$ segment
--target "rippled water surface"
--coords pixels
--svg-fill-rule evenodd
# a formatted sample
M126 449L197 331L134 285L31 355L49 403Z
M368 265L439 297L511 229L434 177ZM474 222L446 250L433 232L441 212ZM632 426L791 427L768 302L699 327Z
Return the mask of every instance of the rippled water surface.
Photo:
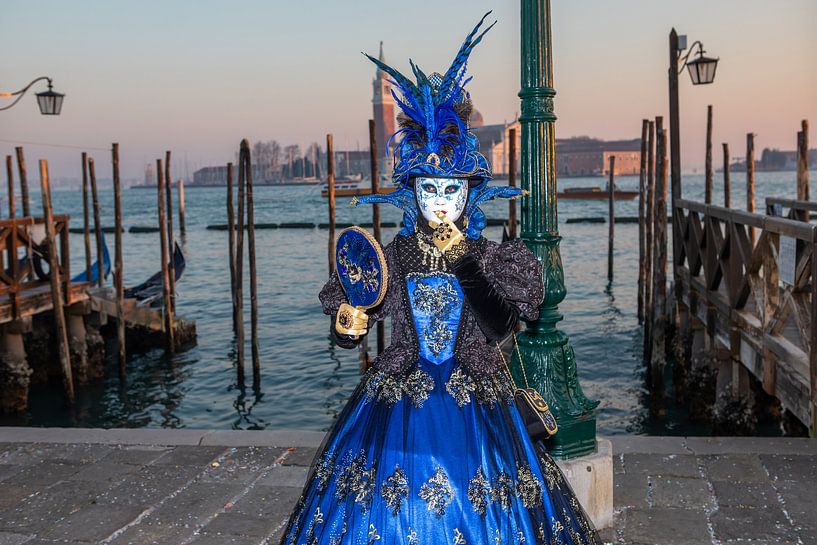
M226 232L205 229L207 224L226 223L225 188L186 188L187 237L183 242L188 266L179 286L178 314L196 321L199 343L193 349L169 358L159 349L129 358L127 385L120 387L115 364L109 358L105 379L79 389L75 411L64 410L59 384L33 388L29 413L20 417L2 417L1 424L63 426L233 428L250 429L276 428L327 429L359 379L358 351L332 348L328 340L329 317L323 315L316 296L327 276L327 231L314 229L257 230L262 386L254 392L248 352L246 389L237 388L232 331ZM641 335L636 318L636 287L638 267L638 225L616 224L615 279L609 286L606 278L607 224L567 224L567 218L607 216L607 202L562 200L559 204L561 247L568 295L560 307L566 318L560 326L570 337L577 355L580 379L587 395L602 401L597 415L599 431L606 434L632 433L651 434L707 432L687 425L683 408L669 406L668 416L659 422L649 417L640 351ZM303 187L256 187L256 222L326 222L327 208L317 186ZM124 234L125 285L136 284L160 268L158 234ZM132 189L123 192L124 226L156 224L156 189ZM757 173L757 208L761 209L766 195L795 197L794 173ZM72 214L71 226L82 225L81 192L63 190L54 192L55 212ZM337 222L370 222L370 207L349 208L347 199L338 200ZM684 197L702 200L702 176L685 176ZM745 208L744 175L734 173L732 193L735 207ZM72 270L84 267L82 236L72 235ZM102 191L103 224L112 225L113 208L111 191ZM603 179L560 179L560 187L604 185ZM636 216L638 200L616 203L618 216ZM486 205L486 215L496 219L507 214L506 202ZM616 181L621 189L637 188L638 178L628 177ZM399 221L401 215L394 209L383 208L383 221ZM486 237L499 241L502 232L496 227L485 230ZM249 291L245 287L247 334L249 340ZM390 240L397 230L384 229L384 240ZM716 190L715 203L721 203L721 193ZM113 235L108 242L113 251Z

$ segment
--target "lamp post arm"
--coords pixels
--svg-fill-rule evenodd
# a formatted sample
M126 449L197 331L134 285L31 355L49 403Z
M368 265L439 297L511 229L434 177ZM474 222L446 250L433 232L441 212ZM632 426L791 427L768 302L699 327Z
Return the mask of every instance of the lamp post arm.
M36 83L43 80L47 80L49 88L50 90L52 86L52 78L43 76L34 79L30 83L20 90L13 92L0 92L0 97L4 98L17 97L12 103L4 107L0 107L0 111L7 110L16 105L30 88Z
M681 50L677 51L678 60L681 61L681 65L678 69L678 73L681 74L687 65L688 60L694 49L697 44L698 48L698 52L702 55L705 51L703 49L703 45L700 40L696 40L689 48L686 55L681 56Z

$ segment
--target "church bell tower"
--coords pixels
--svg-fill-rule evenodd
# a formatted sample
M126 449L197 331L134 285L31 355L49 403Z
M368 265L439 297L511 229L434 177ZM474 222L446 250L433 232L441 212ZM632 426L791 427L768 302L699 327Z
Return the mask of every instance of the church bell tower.
M387 149L389 139L395 131L395 100L391 93L392 86L389 82L387 74L378 67L373 84L373 117L375 124L375 137L379 161L379 173L390 177L392 170L391 150ZM379 60L385 63L383 48L383 41L380 42Z

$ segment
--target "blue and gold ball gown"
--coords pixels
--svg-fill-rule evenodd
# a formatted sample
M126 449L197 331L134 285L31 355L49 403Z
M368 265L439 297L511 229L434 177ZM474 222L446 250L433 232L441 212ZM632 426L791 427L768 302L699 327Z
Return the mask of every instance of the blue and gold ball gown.
M320 447L301 496L285 530L281 545L587 545L599 543L595 529L543 444L530 439L512 398L513 386L494 342L510 334L518 318L535 319L543 296L541 265L519 239L499 244L481 238L469 241L469 253L452 263L434 252L427 231L422 227L410 235L400 234L385 249L389 270L389 291L383 303L370 314L370 323L390 316L392 323L391 345L372 363ZM335 274L319 294L326 314L334 315L346 300ZM353 345L349 339L338 336L340 344Z

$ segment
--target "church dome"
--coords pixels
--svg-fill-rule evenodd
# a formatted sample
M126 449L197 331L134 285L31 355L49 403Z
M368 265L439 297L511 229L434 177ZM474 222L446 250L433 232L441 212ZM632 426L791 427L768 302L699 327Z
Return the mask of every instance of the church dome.
M474 108L471 113L469 120L469 125L471 128L482 127L484 124L483 116L478 110Z

